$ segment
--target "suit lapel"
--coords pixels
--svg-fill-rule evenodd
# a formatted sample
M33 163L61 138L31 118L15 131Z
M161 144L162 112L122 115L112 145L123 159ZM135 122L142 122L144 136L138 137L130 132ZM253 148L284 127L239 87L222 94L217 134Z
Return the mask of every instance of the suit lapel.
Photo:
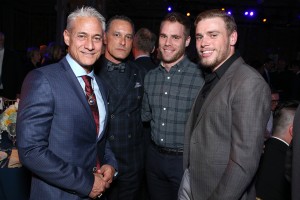
M88 104L87 101L85 94L77 78L71 68L66 59L63 59L61 62L63 67L64 67L66 74L65 72L66 78L66 82L68 82L70 86L73 90L75 94L79 99L82 104L83 108L84 108L91 119L92 120L94 120L92 113ZM96 125L95 128L96 130Z
M225 85L226 85L229 83L229 79L231 79L231 78L239 65L241 65L242 61L242 59L238 58L229 68L221 78L215 86L211 91L205 100L201 108L200 112L196 121L193 127L192 128L197 126L203 115L204 114L211 103L214 103L214 99L216 95L220 94Z
M113 98L116 100L114 104L111 108L113 108L114 109L109 111L112 113L114 113L119 107L122 103L124 99L129 93L128 91L131 91L133 87L134 88L137 81L138 74L136 70L127 65L126 68L126 70L131 70L128 72L124 72L130 74L130 76L127 83L123 83L127 85L125 90L124 90L120 96L119 95L116 97L112 97L119 93L118 92L117 90L114 86L113 87L111 83L113 80L106 74L109 73L106 69L107 68L103 68L100 74L101 78L105 83L106 86L109 87L110 93L110 99ZM112 103L111 100L110 103Z
M109 113L108 112L107 99L107 95L105 91L106 91L103 86L102 82L101 81L98 77L99 76L95 76L96 81L100 91L104 104L106 112L106 116L105 118L104 125L102 126L106 127L108 117L107 117ZM104 134L101 134L100 137L97 138L97 141L101 140L101 138L102 138Z
M115 109L119 107L122 103L125 97L129 94L132 89L133 87L134 89L134 84L135 84L137 79L137 75L136 71L131 68L128 65L126 69L126 70L130 70L129 74L130 74L129 80L128 83L123 83L126 84L127 84L127 86L125 90L123 92L119 97L117 102L116 103L114 107ZM116 110L111 111L113 112Z

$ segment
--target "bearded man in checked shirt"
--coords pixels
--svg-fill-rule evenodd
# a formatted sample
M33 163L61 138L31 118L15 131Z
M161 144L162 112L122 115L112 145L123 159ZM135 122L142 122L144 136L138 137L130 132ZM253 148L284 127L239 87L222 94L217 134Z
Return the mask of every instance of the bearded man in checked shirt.
M180 13L168 13L161 23L159 37L159 43L158 48L161 61L160 65L147 73L144 82L144 94L142 112L142 121L150 121L151 127L151 137L152 141L148 148L146 160L146 170L148 190L150 195L150 200L172 200L177 199L177 194L183 173L183 154L184 132L185 124L195 98L204 83L202 73L199 67L188 59L185 53L185 48L190 44L190 30L191 26L188 18Z

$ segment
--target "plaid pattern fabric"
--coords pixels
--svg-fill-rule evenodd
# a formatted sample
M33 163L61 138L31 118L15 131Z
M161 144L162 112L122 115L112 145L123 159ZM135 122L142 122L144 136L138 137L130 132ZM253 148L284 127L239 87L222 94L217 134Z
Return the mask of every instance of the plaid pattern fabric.
M142 115L142 121L151 121L151 133L152 139L157 145L165 147L176 148L183 148L185 123L186 123L188 116L195 98L204 83L202 73L198 66L190 61L186 56L184 59L171 68L169 72L168 72L161 66L150 71L147 74L144 82L145 92L143 100Z
M144 92L143 82L146 71L142 68L140 68L130 61L126 63L126 68L124 73L119 73L118 71L115 73L107 71L107 60L103 57L100 64L101 68L98 74L108 90L109 90L109 102L108 104L109 118L107 138L118 162L119 170L119 177L125 174L137 172L144 167L144 145L143 128L141 118L141 113L142 99ZM116 88L118 80L124 83L121 88ZM121 78L124 74L125 78Z

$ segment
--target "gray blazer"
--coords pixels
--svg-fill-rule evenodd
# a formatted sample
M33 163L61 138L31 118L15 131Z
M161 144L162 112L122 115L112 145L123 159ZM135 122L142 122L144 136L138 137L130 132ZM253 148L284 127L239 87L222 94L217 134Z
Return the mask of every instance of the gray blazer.
M190 172L190 178L191 190L193 198L199 200L222 200L255 199L255 191L252 182L257 169L263 146L265 128L270 114L270 110L271 96L269 87L264 80L261 75L257 73L255 69L245 64L244 60L240 57L232 64L212 90L205 100L194 125L194 104L187 123L185 133L184 160L184 168L189 168Z

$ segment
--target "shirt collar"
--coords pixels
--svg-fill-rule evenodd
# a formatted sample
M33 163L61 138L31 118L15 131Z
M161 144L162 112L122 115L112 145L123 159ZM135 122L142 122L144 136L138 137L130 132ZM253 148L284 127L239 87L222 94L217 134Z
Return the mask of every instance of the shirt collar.
M189 65L189 61L190 62L187 56L185 55L182 60L181 60L173 66L171 67L170 72L174 71L175 70L181 70ZM165 72L165 69L161 62L159 66L160 71L161 70L164 70Z
M94 78L94 70L92 70L88 75L86 72L83 67L82 67L68 54L67 53L66 58L67 60L76 77L80 77L84 75L87 75L91 77L92 78Z
M150 58L150 56L148 55L142 55L138 56L134 59L137 60L139 58Z
M213 75L215 76L219 79L221 79L221 78L232 64L237 58L238 60L238 56L239 58L240 56L239 52L235 52L232 56L225 61L218 69L213 72L209 69L204 68L204 77L209 76L211 76L211 74L215 74Z
M275 136L271 136L271 137L281 141L287 145L288 146L290 145L285 141L282 139Z

